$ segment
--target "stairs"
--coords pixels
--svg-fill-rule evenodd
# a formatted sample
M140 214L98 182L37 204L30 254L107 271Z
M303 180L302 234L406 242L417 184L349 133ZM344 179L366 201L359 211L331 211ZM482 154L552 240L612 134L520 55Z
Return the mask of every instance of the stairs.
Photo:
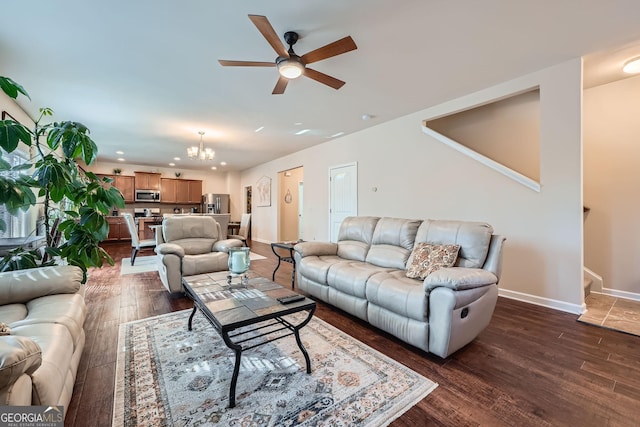
M591 278L585 277L583 279L583 285L585 299L590 293L591 287L593 281Z

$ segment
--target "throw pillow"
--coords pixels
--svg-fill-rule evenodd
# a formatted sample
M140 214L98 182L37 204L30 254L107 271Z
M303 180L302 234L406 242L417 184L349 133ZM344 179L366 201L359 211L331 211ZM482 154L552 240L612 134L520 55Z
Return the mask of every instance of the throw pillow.
M419 243L415 245L411 254L406 273L406 277L423 280L431 273L441 268L453 266L456 262L460 246L456 244L447 244L443 245L439 244Z

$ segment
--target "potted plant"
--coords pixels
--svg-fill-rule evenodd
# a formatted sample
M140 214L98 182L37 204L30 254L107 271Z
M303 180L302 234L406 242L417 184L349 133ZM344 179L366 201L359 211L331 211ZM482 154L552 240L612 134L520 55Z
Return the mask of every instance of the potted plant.
M105 261L113 266L114 260L98 244L107 238L109 227L105 217L113 206L124 208L124 199L116 188L106 184L113 181L108 178L99 179L94 173L84 171L77 161L81 160L87 165L93 164L97 156L97 146L89 135L89 129L80 123L70 121L43 123L44 119L54 115L50 108L42 108L32 130L13 120L0 120L0 148L9 153L15 151L21 142L30 148L31 157L27 163L13 167L0 158L0 184L0 201L12 215L36 205L42 204L46 242L43 251L16 249L0 260L0 271L30 268L62 262L80 267L86 275L87 267L101 267ZM20 93L30 99L25 89L10 78L0 76L0 89L14 100ZM6 230L6 225L0 218L0 231Z
M182 174L181 172L175 172L175 176L176 178L180 178Z
M119 168L114 168L113 171L114 175L121 175L119 174L123 171Z

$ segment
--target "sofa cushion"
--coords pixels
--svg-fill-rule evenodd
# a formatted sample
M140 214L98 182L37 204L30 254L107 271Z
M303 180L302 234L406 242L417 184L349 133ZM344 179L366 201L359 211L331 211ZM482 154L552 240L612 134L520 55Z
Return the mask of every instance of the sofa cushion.
M200 254L209 253L213 251L213 247L216 242L216 239L202 238L185 238L171 241L170 243L177 245L183 249L186 255L196 255Z
M3 273L0 283L0 305L16 303L25 303L35 298L47 295L62 294L76 294L81 288L81 284L83 277L82 269L69 265L65 266L44 267L35 269L21 270L11 272Z
M218 240L218 224L211 216L174 216L163 219L162 229L163 237L165 242L173 242L176 240L194 238L205 238Z
M422 242L436 244L457 244L461 246L455 266L459 267L482 268L487 256L493 230L489 224L479 222L436 220L426 220L420 225L415 239L416 244Z
M385 269L365 262L352 261L333 264L329 269L327 277L327 284L331 287L343 293L365 299L366 284L369 278L379 272L385 271Z
M457 259L460 245L436 245L428 243L418 243L413 250L406 271L406 276L409 278L424 280L428 275L437 270L444 267L450 267L454 265Z
M338 257L345 259L359 261L365 261L368 251L372 241L374 230L379 218L375 217L346 217L341 224L338 239Z
M82 296L78 294L61 294L57 295L52 295L34 299L26 304L27 314L25 318L11 323L12 329L27 325L54 324L60 324L67 328L73 341L71 350L73 351L82 332L86 314L86 306Z
M33 388L32 399L32 405L59 405L60 395L64 387L65 381L72 362L74 343L68 330L64 325L48 323L50 324L34 324L17 327L13 329L15 335L31 338L42 350L42 364L32 375Z
M338 263L349 262L337 256L309 256L302 258L296 266L296 270L300 275L313 281L321 285L327 286L327 277L329 269L334 265Z
M391 312L423 322L427 321L428 311L428 299L423 288L422 282L414 279L406 278L404 270L390 270L392 271L380 272L369 278L366 288L366 297L369 303L382 307Z
M28 312L25 304L20 303L18 304L14 304L0 305L0 318L4 322L9 324L23 319L27 316Z
M18 377L25 373L30 375L40 366L42 359L41 349L34 341L27 337L7 335L0 337L0 389L16 381Z
M205 273L228 270L228 254L224 252L209 252L209 253L197 255L187 255L182 260L182 275L187 276Z
M379 266L400 269L404 269L408 258L414 245L415 237L421 221L395 218L381 218L376 225L372 240L371 246L366 257L366 262Z

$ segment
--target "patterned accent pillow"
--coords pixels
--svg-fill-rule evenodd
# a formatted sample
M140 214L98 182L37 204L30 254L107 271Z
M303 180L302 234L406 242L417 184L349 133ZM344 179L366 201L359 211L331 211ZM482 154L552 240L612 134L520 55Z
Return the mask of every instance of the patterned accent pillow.
M460 245L454 244L445 244L445 245L425 243L417 243L412 252L409 261L406 276L409 278L424 280L429 274L443 267L450 267L454 265L457 259Z

